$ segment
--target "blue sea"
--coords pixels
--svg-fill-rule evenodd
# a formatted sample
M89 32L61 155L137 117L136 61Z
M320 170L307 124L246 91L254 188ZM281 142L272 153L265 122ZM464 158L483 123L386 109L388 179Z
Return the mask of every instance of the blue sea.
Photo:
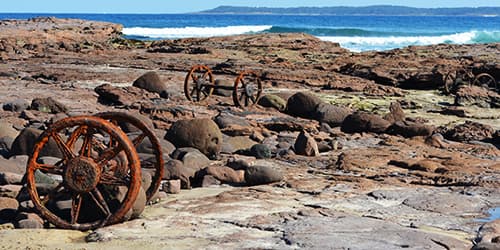
M326 41L338 42L343 47L355 52L371 50L385 50L413 45L427 45L443 43L454 44L467 44L500 42L500 16L341 16L309 15L252 15L194 14L42 14L0 13L0 19L23 19L40 16L53 16L63 18L75 18L119 23L124 26L123 33L127 38L142 39L169 39L193 37L206 37L245 34L291 32L301 32L310 34Z

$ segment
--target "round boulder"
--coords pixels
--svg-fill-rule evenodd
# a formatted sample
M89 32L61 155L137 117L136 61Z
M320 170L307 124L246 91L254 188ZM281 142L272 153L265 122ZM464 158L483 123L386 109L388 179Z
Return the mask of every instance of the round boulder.
M276 95L268 94L269 95L262 96L258 101L258 105L262 106L263 107L269 107L274 108L280 111L284 111L286 107L287 103L287 101L280 97Z
M357 112L347 116L344 120L341 127L341 131L347 133L358 133L365 132L384 133L390 126L392 124L388 121L377 115L364 112Z
M352 113L352 110L343 107L339 107L331 104L322 103L317 106L316 111L316 120L317 120L322 123L325 123L332 127L336 127L341 125L344 120L348 115Z
M213 120L206 118L200 118L202 119L180 120L174 123L165 135L165 139L173 143L177 148L184 147L194 147L207 156L213 159L217 157L221 149L222 141L222 134L218 126Z
M267 166L262 166L257 165L253 166L249 166L245 171L244 178L245 176L245 182L249 185L256 185L267 184L280 181L283 180L283 174L277 170L271 167Z
M143 89L147 90L147 91L160 94L165 93L167 92L167 88L166 86L161 80L156 72L152 71L144 74L138 78L133 82L133 86Z
M298 92L290 97L287 102L286 111L289 115L310 119L314 119L315 114L317 106L321 103L323 103L320 98L311 93L303 92Z

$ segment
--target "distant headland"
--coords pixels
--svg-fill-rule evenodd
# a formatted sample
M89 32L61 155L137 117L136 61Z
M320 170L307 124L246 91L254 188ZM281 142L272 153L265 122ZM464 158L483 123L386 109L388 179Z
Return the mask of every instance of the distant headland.
M344 6L332 7L303 7L281 8L255 7L220 6L213 9L197 12L203 14L274 14L297 15L369 15L392 16L398 16L402 15L407 16L500 16L500 7L483 7L437 8L418 8L402 6L382 5L373 5L375 6L357 7L348 7Z

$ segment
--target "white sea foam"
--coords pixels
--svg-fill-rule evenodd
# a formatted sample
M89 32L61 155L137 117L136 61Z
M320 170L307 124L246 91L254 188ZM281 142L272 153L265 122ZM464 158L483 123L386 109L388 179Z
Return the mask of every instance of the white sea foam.
M474 39L480 34L484 34L484 32L479 33L476 31L469 31L471 32L466 32L448 35L434 36L405 36L399 37L395 36L385 37L365 37L355 36L349 37L345 36L327 37L329 36L319 37L319 38L325 41L337 42L343 47L355 51L378 50L383 50L402 47L412 45L429 45L442 43L459 44L475 43Z
M122 32L126 35L133 36L137 36L153 38L176 38L199 37L206 37L221 36L236 35L241 34L262 32L263 31L271 28L273 26L261 25L256 26L237 26L215 27L195 27L173 28L146 28L140 27L124 28Z

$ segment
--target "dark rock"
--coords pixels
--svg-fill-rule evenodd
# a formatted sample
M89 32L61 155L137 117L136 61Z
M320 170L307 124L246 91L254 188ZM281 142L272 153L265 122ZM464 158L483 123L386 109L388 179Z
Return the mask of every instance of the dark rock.
M319 155L319 151L317 143L313 137L306 133L306 132L302 131L298 136L296 140L294 145L295 153L300 155L311 156L317 156Z
M280 181L283 180L283 174L279 171L271 167L267 166L260 166L256 165L258 166L249 166L245 171L245 175L244 175L246 183L249 185L256 185L267 184Z
M287 99L286 113L291 115L304 118L313 119L315 118L316 109L319 104L323 101L318 97L311 93L302 92L298 92Z
M210 119L202 118L204 119L180 120L174 123L168 131L164 138L172 142L177 147L193 147L198 149L210 158L216 158L221 149L222 141L222 134L216 123Z
M332 127L336 127L341 125L344 120L348 115L352 113L352 110L346 108L324 103L322 103L317 106L316 111L315 119L322 123L323 124L327 124Z
M234 82L229 81L220 79L216 79L215 81L215 85L218 86L218 87L214 88L213 93L215 95L228 97L232 96L233 90ZM222 88L217 88L220 86L222 86Z
M400 135L407 138L417 136L431 136L435 128L431 126L427 125L424 125L406 121L407 122L405 122L398 121L394 123L388 128L387 132L391 134Z
M30 109L48 113L56 114L59 113L64 113L68 112L68 108L66 106L50 97L46 97L48 98L37 98L33 99L31 105L30 104Z
M391 123L381 117L377 115L364 112L356 112L346 117L341 127L341 131L347 133L358 133L365 132L384 133L391 124Z
M29 102L23 99L16 99L16 100L9 102L5 103L3 106L3 110L15 112L21 112L29 108L30 105Z
M464 123L456 126L446 131L443 135L446 139L462 142L473 141L479 141L492 138L495 131L491 126L471 121L467 121Z
M147 91L160 94L164 92L166 93L167 92L167 88L166 86L161 80L157 73L153 71L151 71L144 74L135 80L132 85L133 86L143 89L147 90Z
M33 148L35 143L40 135L41 135L43 131L33 128L24 128L21 132L16 138L13 143L11 148L10 155L29 155L33 152ZM62 158L62 154L54 140L51 138L48 143L44 146L39 155L40 156L51 156L59 158Z
M263 96L258 100L257 104L263 107L270 107L275 109L279 111L284 111L287 105L287 101L276 95L268 94Z
M262 159L271 158L271 151L269 147L265 144L255 144L250 148L250 152L252 156L256 157L258 159Z
M248 162L242 159L229 159L227 165L228 166L235 170L245 170L251 165Z
M182 161L184 166L185 167L189 168L196 172L197 171L202 169L210 164L210 159L209 159L203 154L198 150L194 148L177 148L172 155L172 158L175 159Z
M164 174L162 179L165 180L172 180L179 179L181 182L180 186L184 189L190 189L191 187L191 183L190 179L194 177L195 171L193 169L185 167L184 166L182 162L178 160L170 160L165 163L164 168Z

